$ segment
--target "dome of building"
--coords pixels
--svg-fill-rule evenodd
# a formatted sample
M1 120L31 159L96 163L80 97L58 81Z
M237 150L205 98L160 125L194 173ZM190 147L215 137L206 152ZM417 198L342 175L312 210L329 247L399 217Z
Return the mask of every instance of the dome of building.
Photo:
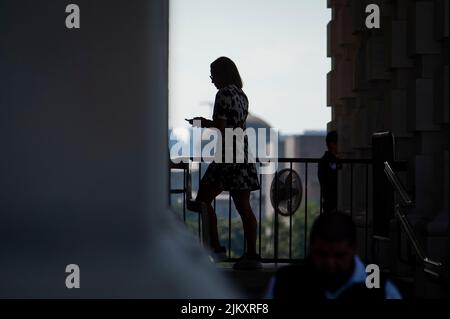
M266 131L266 143L270 143L270 131L269 131L272 127L271 125L264 120L259 117L249 113L247 117L246 126L247 130L248 129L250 128L255 130L256 134L257 137L258 135L258 129L262 128L267 130Z
M247 128L252 128L256 130L259 128L263 128L270 129L272 126L264 120L259 117L249 113L247 118L246 125Z

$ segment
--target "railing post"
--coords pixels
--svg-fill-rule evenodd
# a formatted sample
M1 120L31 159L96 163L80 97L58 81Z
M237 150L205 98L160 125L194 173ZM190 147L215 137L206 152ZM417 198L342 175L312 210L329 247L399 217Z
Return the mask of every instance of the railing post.
M229 203L228 216L229 221L228 226L228 258L231 258L231 229L232 225L231 220L231 191L229 194L228 205Z
M186 168L183 168L183 203L183 220L185 224L186 222L186 198L187 200L186 193L186 188L187 190L186 183ZM189 174L189 170L187 173Z
M261 239L262 233L262 191L263 185L262 174L260 174L260 181L259 200L259 239L258 237L259 245L259 254L261 257L262 250L262 246L261 248L262 242L262 237Z
M350 215L353 219L353 163L350 163Z
M306 258L307 252L307 226L308 218L307 220L308 210L307 204L308 200L308 164L309 163L305 162L305 205L304 224L304 258Z
M274 257L276 264L278 261L278 234L279 230L278 226L278 211L276 206L274 209L274 215L275 213L274 220ZM278 206L278 172L276 172L275 177L275 202Z
M289 259L292 259L292 218L293 214L292 209L292 187L293 177L293 173L292 169L293 169L292 161L290 161L290 172L291 176L290 185L289 190L290 188L290 194L289 198L290 198L288 207L289 213L290 211L289 218Z
M368 223L369 215L369 202L368 204L369 198L369 188L368 190L369 182L369 165L367 162L366 167L366 185L365 204L366 204L365 211L366 209L365 216L365 260L367 263L368 253L368 239L369 225L368 227L369 221Z
M200 240L202 240L201 233L201 214L198 214L198 235ZM200 189L201 179L201 162L199 162L198 171L198 179L199 183L198 185L198 189ZM198 190L197 193L198 195ZM203 230L204 232L204 229Z

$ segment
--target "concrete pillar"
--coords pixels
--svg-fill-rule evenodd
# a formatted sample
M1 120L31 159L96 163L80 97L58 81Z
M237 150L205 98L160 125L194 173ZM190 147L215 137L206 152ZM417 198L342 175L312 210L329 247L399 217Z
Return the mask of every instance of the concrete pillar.
M0 297L219 297L232 296L231 292L216 275L196 241L175 223L168 208L167 162L168 2L164 0L104 1L77 0L81 13L81 29L66 29L65 2L54 0L39 1L15 0L0 2L0 144L2 148L0 159ZM69 290L65 285L67 264L78 264L81 271L81 288Z

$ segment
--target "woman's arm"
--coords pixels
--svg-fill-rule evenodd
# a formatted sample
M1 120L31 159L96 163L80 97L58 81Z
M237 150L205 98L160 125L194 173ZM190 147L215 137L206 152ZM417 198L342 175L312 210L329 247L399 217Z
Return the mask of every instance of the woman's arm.
M227 120L222 119L219 119L215 120L206 120L206 126L203 127L210 128L215 128L219 130L223 133L225 131L226 121Z
M221 119L211 120L201 117L199 118L195 118L194 121L195 123L195 120L200 120L201 126L203 128L215 128L219 130L223 133L225 130L226 125L226 121L225 119Z

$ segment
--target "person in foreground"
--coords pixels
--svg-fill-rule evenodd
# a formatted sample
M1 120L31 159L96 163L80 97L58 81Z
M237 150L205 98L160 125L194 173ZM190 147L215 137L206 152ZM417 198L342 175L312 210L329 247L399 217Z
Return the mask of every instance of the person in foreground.
M366 283L366 267L356 252L356 228L350 216L339 212L322 214L315 221L310 234L310 252L303 265L292 265L279 269L270 283L266 298L283 299L349 299L402 299L401 294L393 283L381 275L379 288L367 288Z

